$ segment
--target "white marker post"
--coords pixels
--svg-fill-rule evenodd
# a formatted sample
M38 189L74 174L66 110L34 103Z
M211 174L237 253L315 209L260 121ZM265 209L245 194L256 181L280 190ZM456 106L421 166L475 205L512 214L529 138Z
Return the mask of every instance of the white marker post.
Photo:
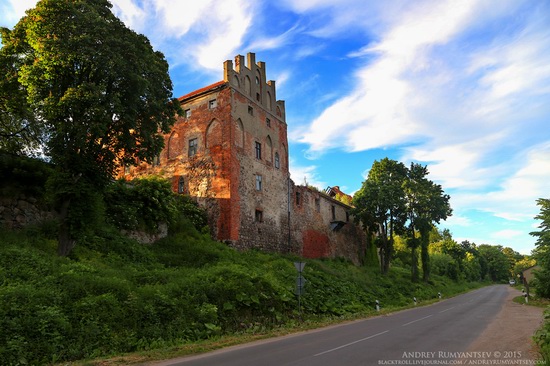
M441 299L442 297L441 292L438 292L438 298Z
M375 305L376 303L375 307L376 305L376 311L379 312L380 310L379 300L376 300Z
M528 304L528 295L526 292L524 295L525 299L525 303Z
M416 297L413 297L415 307L417 305L417 301Z

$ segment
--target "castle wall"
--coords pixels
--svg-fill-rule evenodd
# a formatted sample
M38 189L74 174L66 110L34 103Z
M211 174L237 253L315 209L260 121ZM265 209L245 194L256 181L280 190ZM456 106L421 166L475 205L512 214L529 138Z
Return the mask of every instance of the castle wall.
M234 65L232 61L224 62L224 80L193 92L179 98L184 113L178 119L171 132L165 135L165 148L154 165L142 164L126 172L125 177L129 179L152 174L167 178L172 181L174 191L192 196L207 210L213 237L240 249L256 248L267 251L300 255L307 258L344 257L358 264L362 261L365 249L364 233L354 224L349 216L350 207L322 193L304 186L297 186L290 180L287 131L284 102L276 99L275 81L266 81L265 62L256 63L254 54L249 52L246 62L243 56L236 56Z

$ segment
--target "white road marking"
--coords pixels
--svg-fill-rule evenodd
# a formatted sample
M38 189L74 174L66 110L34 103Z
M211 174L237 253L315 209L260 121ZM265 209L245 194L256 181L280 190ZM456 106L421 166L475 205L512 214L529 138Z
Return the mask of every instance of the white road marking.
M443 313L450 310L455 308L455 306L452 307L447 309L439 312L439 313Z
M338 347L313 355L315 356L313 357L318 356L335 351L349 346L366 340L373 338L386 333L389 332L388 329L387 331L381 332L371 336L361 339L355 341Z
M406 326L414 323L428 318L432 316L433 315L428 315L428 316L418 319L402 325L402 326Z

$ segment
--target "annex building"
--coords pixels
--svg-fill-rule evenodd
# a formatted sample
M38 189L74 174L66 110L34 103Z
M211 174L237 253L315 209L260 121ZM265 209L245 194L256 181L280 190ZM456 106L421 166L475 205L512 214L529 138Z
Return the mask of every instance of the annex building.
M248 53L246 58L240 55L223 63L223 80L192 92L179 98L184 113L179 117L171 132L165 135L165 149L152 165L144 163L124 171L125 179L131 179L147 175L158 175L171 180L174 192L190 195L207 210L213 237L239 249L257 248L266 251L297 254L306 258L344 257L359 265L365 255L366 237L361 228L353 223L349 206L334 198L341 193L337 186L322 191L303 185L296 185L290 178L285 102L277 99L275 81L267 81L265 62L255 62L255 53Z

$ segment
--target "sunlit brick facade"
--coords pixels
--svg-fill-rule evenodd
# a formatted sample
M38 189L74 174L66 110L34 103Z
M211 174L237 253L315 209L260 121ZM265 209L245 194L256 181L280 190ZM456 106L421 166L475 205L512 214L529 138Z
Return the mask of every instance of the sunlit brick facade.
M154 165L142 164L126 172L127 179L154 174L168 178L172 183L174 191L192 196L207 210L213 237L240 249L256 248L272 252L293 253L306 257L345 257L357 263L361 262L365 246L365 236L349 217L349 207L326 194L303 186L296 186L290 178L285 101L277 100L275 82L266 80L265 62L255 62L255 54L249 53L246 58L240 55L224 63L224 80L182 96L179 100L184 112L165 139L165 148Z

